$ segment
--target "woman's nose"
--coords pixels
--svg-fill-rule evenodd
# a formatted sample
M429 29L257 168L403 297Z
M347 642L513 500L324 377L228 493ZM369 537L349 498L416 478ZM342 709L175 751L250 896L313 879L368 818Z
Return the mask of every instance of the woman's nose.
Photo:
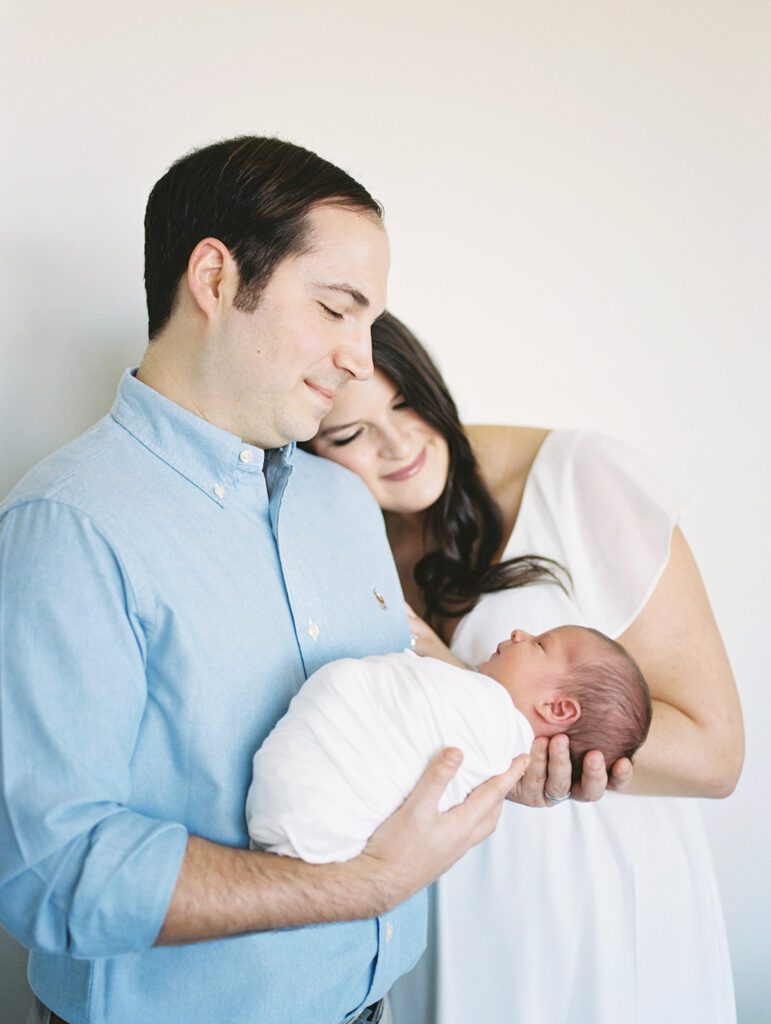
M385 458L398 459L402 459L412 454L411 441L405 432L396 428L392 425L389 426L383 430L381 448L381 453Z

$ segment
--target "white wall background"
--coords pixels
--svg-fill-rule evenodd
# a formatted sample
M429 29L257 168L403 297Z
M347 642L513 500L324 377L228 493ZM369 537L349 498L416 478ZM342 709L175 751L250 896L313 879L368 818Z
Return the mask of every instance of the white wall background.
M685 520L731 654L747 715L748 755L743 781L731 800L705 806L728 920L742 1024L771 1020L768 762L761 755L771 727L768 691L769 481L771 181L771 7L766 0L463 0L338 0L322 5L313 0L113 3L5 1L1 12L3 329L0 340L0 495L43 454L67 441L109 408L119 371L140 358L144 345L141 224L147 191L173 159L193 146L237 133L277 134L315 149L353 172L385 203L394 256L389 303L435 351L468 420L587 426L622 436L651 450L666 471L685 473L699 496ZM0 1021L20 1023L27 998L21 949L0 936Z

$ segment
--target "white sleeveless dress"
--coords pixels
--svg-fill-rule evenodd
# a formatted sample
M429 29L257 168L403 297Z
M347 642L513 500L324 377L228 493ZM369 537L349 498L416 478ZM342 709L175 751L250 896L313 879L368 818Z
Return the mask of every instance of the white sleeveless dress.
M596 804L565 803L551 809L529 809L507 802L495 834L470 852L433 887L428 949L414 971L397 983L391 994L395 1024L621 1024L730 1024L736 1019L729 957L717 886L697 802L685 799L628 796L610 793ZM588 433L556 430L547 437L531 469L517 521L503 557L534 553L554 558L571 571L574 586L569 597L553 585L543 584L484 596L457 627L451 649L470 666L481 662L498 639L516 626L535 633L566 623L588 624L615 638L636 618L654 589L668 561L671 533L682 503L674 488L665 496L639 454L619 442Z

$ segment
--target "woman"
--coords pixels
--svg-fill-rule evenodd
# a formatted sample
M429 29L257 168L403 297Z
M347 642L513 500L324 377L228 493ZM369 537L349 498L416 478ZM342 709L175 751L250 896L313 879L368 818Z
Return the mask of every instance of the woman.
M650 737L635 759L634 779L624 793L610 793L599 803L580 803L551 790L552 772L529 804L552 807L545 814L507 803L496 833L464 858L435 887L429 953L392 994L397 1024L467 1024L478 1021L662 1024L690 1021L725 1023L735 1019L731 976L720 906L703 829L693 802L653 797L727 796L736 784L743 757L741 714L728 662L695 563L677 526L678 503L654 497L638 456L617 442L586 433L503 427L460 427L454 404L428 355L401 322L387 313L373 326L374 377L343 389L310 448L360 474L383 509L389 538L413 618L419 651L476 665L515 626L537 633L568 622L593 625L622 642L643 669L655 700ZM536 741L531 776L545 763L544 741Z

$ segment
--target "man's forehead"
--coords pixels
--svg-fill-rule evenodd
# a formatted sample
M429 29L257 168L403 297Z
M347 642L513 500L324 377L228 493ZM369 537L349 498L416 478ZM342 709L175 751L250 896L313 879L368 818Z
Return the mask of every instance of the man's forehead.
M305 214L305 228L308 252L319 251L340 246L365 237L381 245L389 243L384 223L371 211L339 203L327 202L313 205Z
M307 235L303 249L295 256L308 275L312 286L326 289L351 298L360 308L371 309L377 316L385 308L387 276L390 262L390 253L387 235L381 222L371 213L339 206L324 205L313 208L308 215Z

